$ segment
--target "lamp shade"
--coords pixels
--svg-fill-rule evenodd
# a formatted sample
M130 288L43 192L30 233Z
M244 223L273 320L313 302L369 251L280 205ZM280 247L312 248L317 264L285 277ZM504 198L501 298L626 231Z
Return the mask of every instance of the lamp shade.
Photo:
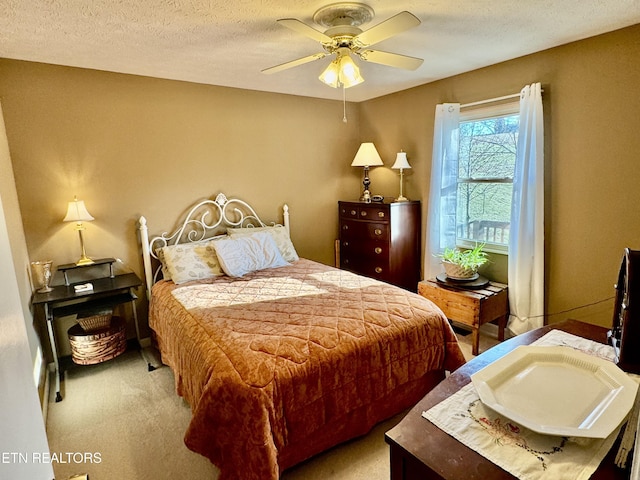
M394 169L411 169L411 167L409 163L408 162L406 152L400 151L402 152L398 152L396 158L395 162L391 168Z
M340 58L340 72L339 79L345 89L359 84L365 81L361 75L358 67L355 63L351 56L347 54Z
M330 63L326 69L321 74L319 78L322 82L334 88L341 86L348 88L364 82L359 69L355 62L350 56L348 48L343 47L338 50L336 59Z
M329 65L322 73L319 78L322 82L334 88L338 88L339 70L339 65L337 60L333 60Z
M383 162L374 145L372 142L365 142L367 143L362 143L358 150L354 159L351 164L351 166L361 167L378 166L383 165Z
M65 222L69 222L73 221L77 222L90 221L95 220L87 210L84 201L78 200L74 196L74 201L68 202L68 209L65 218L62 220Z

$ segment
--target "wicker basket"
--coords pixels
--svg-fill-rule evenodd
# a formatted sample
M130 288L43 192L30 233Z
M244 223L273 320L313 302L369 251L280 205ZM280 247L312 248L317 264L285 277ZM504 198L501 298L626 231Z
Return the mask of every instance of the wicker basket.
M107 328L110 326L112 317L112 312L102 312L100 313L96 313L92 315L86 316L78 316L77 320L80 325L85 332L91 332Z
M75 325L68 330L68 334L70 343L73 363L87 365L100 363L114 358L123 353L126 349L126 323L124 319L116 316L111 318L110 326L102 329L89 332L85 332L80 325Z
M474 270L462 267L460 265L445 261L446 262L442 262L445 269L446 276L455 279L468 279L472 278L476 275L476 271Z

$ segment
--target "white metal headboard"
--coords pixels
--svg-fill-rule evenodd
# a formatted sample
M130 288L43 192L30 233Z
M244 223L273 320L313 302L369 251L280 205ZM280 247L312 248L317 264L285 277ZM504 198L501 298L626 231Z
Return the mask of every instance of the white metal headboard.
M238 199L228 199L223 193L219 193L214 200L207 199L198 203L191 208L185 218L178 223L179 227L171 233L166 232L149 239L146 217L141 216L139 220L139 227L142 249L144 272L148 299L150 295L152 285L157 281L161 266L154 271L151 258L158 260L157 251L161 247L183 243L193 243L202 241L217 234L226 233L226 227L235 227L268 226L258 216L253 208L247 203ZM288 234L290 231L288 205L284 204L283 209L283 222Z

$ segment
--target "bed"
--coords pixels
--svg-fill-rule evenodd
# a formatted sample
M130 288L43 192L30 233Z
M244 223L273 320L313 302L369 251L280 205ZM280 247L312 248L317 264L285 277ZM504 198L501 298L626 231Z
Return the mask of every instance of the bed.
M197 202L186 214L174 230L150 238L145 217L140 218L140 234L147 289L150 296L149 323L163 362L174 371L176 392L191 406L192 417L184 438L188 448L208 458L220 469L220 480L277 480L284 470L328 448L367 433L376 424L411 407L450 372L465 363L456 338L444 314L429 300L400 288L299 257L289 237L289 211L285 204L282 224L265 224L246 202L219 194L215 199Z

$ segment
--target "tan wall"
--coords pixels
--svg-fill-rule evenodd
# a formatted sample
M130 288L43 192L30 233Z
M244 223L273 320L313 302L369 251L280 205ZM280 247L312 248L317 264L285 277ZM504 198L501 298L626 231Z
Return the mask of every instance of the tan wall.
M608 326L612 318L614 286L624 247L640 249L640 116L640 95L637 90L640 83L640 24L626 29L560 47L367 102L361 106L362 136L380 143L382 148L389 151L404 148L413 168L407 187L408 197L428 199L434 110L437 103L454 102L466 103L518 92L524 85L539 81L544 89L546 176L546 292L549 323L571 318ZM375 170L371 176L377 191L397 192L397 179L392 172ZM505 259L496 259L493 275L502 276L506 268ZM559 314L555 313L602 301L598 304ZM426 222L426 207L422 218Z
M359 172L348 166L357 148L358 106L348 104L348 124L342 122L342 102L303 98L8 60L0 60L0 87L18 192L31 259L53 259L56 265L77 260L80 245L73 224L62 223L68 201L78 194L96 220L86 226L85 238L88 254L96 258L116 256L140 274L141 264L137 241L136 220L145 214L152 234L171 228L181 212L197 199L214 196L220 191L249 201L266 221L281 220L281 207L285 202L290 206L292 237L301 255L332 265L334 240L337 233L337 199L358 191Z
M222 192L249 200L268 221L286 201L291 207L293 239L301 255L329 264L333 262L333 240L337 234L336 201L354 198L360 186L360 171L349 166L360 141L374 140L388 168L399 150L404 148L413 167L407 178L405 193L411 199L427 200L435 103L446 101L469 102L516 92L526 84L541 81L545 90L547 203L547 311L558 312L611 297L624 246L640 248L640 200L638 156L640 96L634 90L640 83L640 25L359 104L348 104L349 123L342 123L341 102L240 90L0 59L0 90L30 259L52 258L58 264L74 261L80 252L74 226L60 222L74 194L85 200L96 220L87 226L86 239L89 255L120 257L137 272L141 272L135 224L140 214L147 216L152 232L169 227L190 202ZM551 317L550 322L572 317L599 324L609 324L612 300L594 306ZM387 168L373 168L371 173L373 193L398 196L398 173ZM495 276L504 274L504 262L496 261Z

